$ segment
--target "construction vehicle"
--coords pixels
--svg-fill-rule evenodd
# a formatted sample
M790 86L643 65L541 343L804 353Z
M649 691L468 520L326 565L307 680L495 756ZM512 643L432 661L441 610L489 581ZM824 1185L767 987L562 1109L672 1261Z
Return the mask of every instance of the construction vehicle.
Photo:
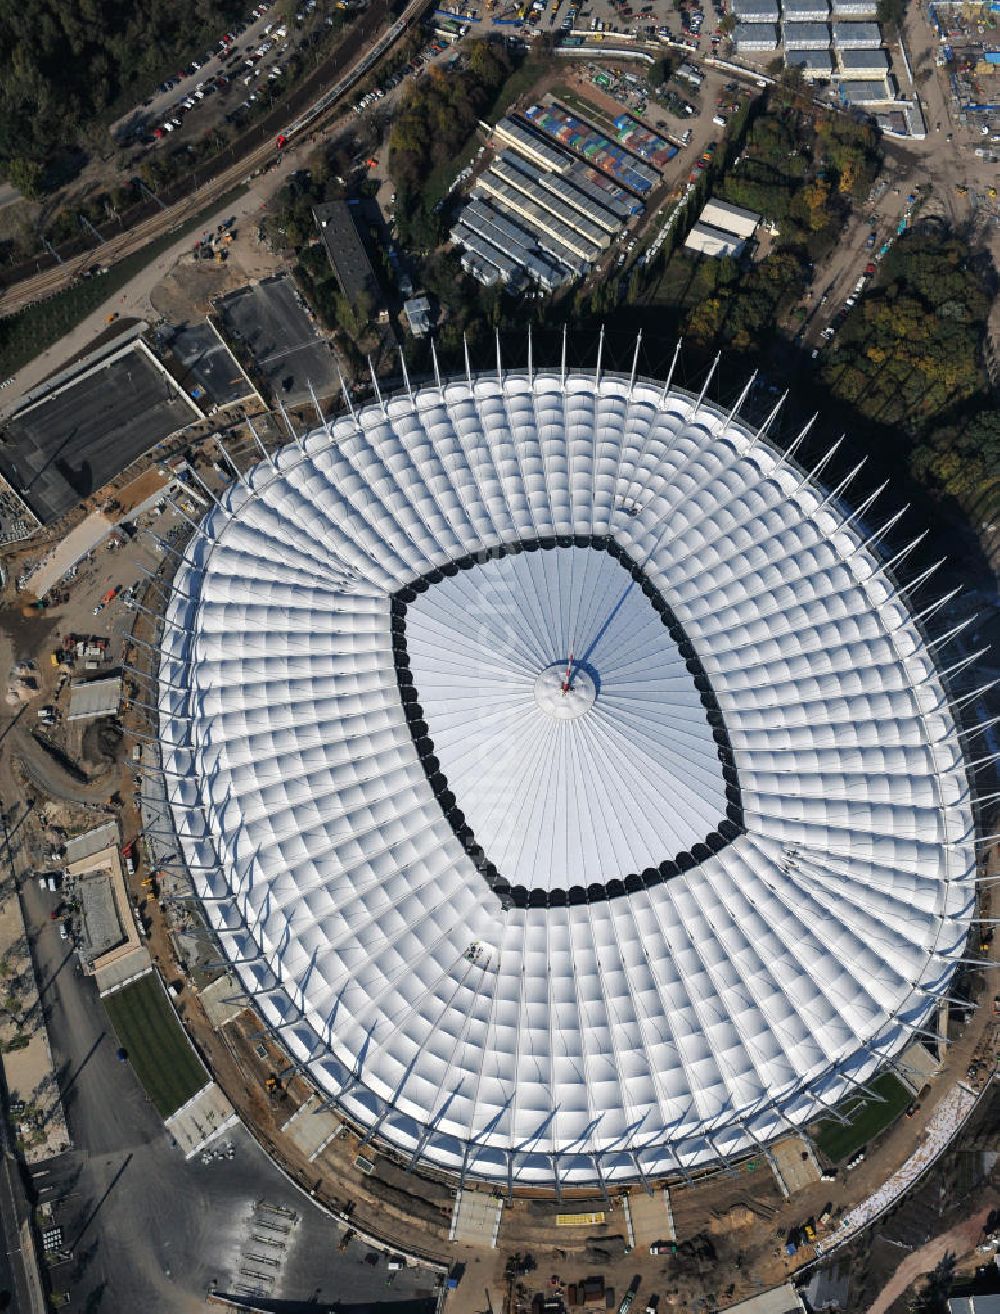
M265 1080L265 1088L269 1095L276 1095L280 1093L282 1089L280 1080L277 1075L273 1073L269 1073Z

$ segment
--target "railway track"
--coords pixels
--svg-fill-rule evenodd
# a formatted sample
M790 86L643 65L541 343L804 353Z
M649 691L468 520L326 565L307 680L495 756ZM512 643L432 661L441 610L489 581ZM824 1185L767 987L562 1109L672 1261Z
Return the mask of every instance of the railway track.
M343 97L370 72L395 43L423 15L431 0L412 0L401 16L349 68L347 72L284 129L282 145L269 138L182 199L168 206L97 248L86 251L62 263L11 286L0 298L0 317L5 317L74 285L84 270L98 261L107 267L139 251L150 242L179 228L189 219L280 157L284 150L306 139L330 120Z

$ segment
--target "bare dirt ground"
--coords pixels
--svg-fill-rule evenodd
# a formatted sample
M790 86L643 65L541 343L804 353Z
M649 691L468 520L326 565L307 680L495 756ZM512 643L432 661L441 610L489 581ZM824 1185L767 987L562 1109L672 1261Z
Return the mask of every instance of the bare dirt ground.
M974 1250L982 1235L984 1225L992 1210L992 1204L978 1208L963 1222L952 1227L905 1258L890 1281L885 1286L877 1299L868 1307L867 1314L886 1314L895 1301L907 1291L922 1275L932 1271L946 1254L965 1256Z
M248 218L241 227L236 228L234 242L226 248L227 258L225 264L194 260L190 250L179 255L175 263L149 292L149 307L151 315L175 324L183 323L210 312L212 299L238 288L281 272L286 266L281 257L271 252L266 243L258 239L256 222Z

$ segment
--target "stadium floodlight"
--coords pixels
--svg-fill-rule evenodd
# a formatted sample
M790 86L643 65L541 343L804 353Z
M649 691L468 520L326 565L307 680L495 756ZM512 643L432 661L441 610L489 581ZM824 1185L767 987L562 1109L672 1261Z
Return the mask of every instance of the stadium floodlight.
M953 696L947 682L967 668L956 618L937 641L922 626L952 595L913 615L906 601L935 568L906 583L899 571L919 537L887 561L879 546L899 517L867 519L879 490L852 511L844 496L860 465L831 488L820 483L837 445L807 467L794 458L812 423L783 451L771 437L784 397L757 426L740 419L754 379L723 409L708 397L720 361L693 392L675 384L679 343L665 383L639 375L639 341L625 374L606 369L601 331L598 369L572 370L540 368L530 339L528 370L491 369L443 378L432 341L433 384L384 394L373 371L374 400L347 410L299 437L238 478L246 490L211 504L165 598L156 697L134 705L155 721L177 844L225 963L290 1061L370 1142L392 1145L406 1163L514 1189L650 1184L734 1161L838 1108L917 1039L932 1036L955 969L964 964L969 930L978 925L976 809L966 766L985 771L993 755L966 753L956 710L988 689Z

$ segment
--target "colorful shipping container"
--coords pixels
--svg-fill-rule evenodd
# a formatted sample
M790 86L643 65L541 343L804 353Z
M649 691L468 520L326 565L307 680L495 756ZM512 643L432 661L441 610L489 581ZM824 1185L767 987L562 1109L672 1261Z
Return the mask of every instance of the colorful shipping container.
M636 194L645 195L660 181L657 172L587 123L573 115L556 103L545 106L535 105L528 108L524 115L535 128L584 159L590 164Z

